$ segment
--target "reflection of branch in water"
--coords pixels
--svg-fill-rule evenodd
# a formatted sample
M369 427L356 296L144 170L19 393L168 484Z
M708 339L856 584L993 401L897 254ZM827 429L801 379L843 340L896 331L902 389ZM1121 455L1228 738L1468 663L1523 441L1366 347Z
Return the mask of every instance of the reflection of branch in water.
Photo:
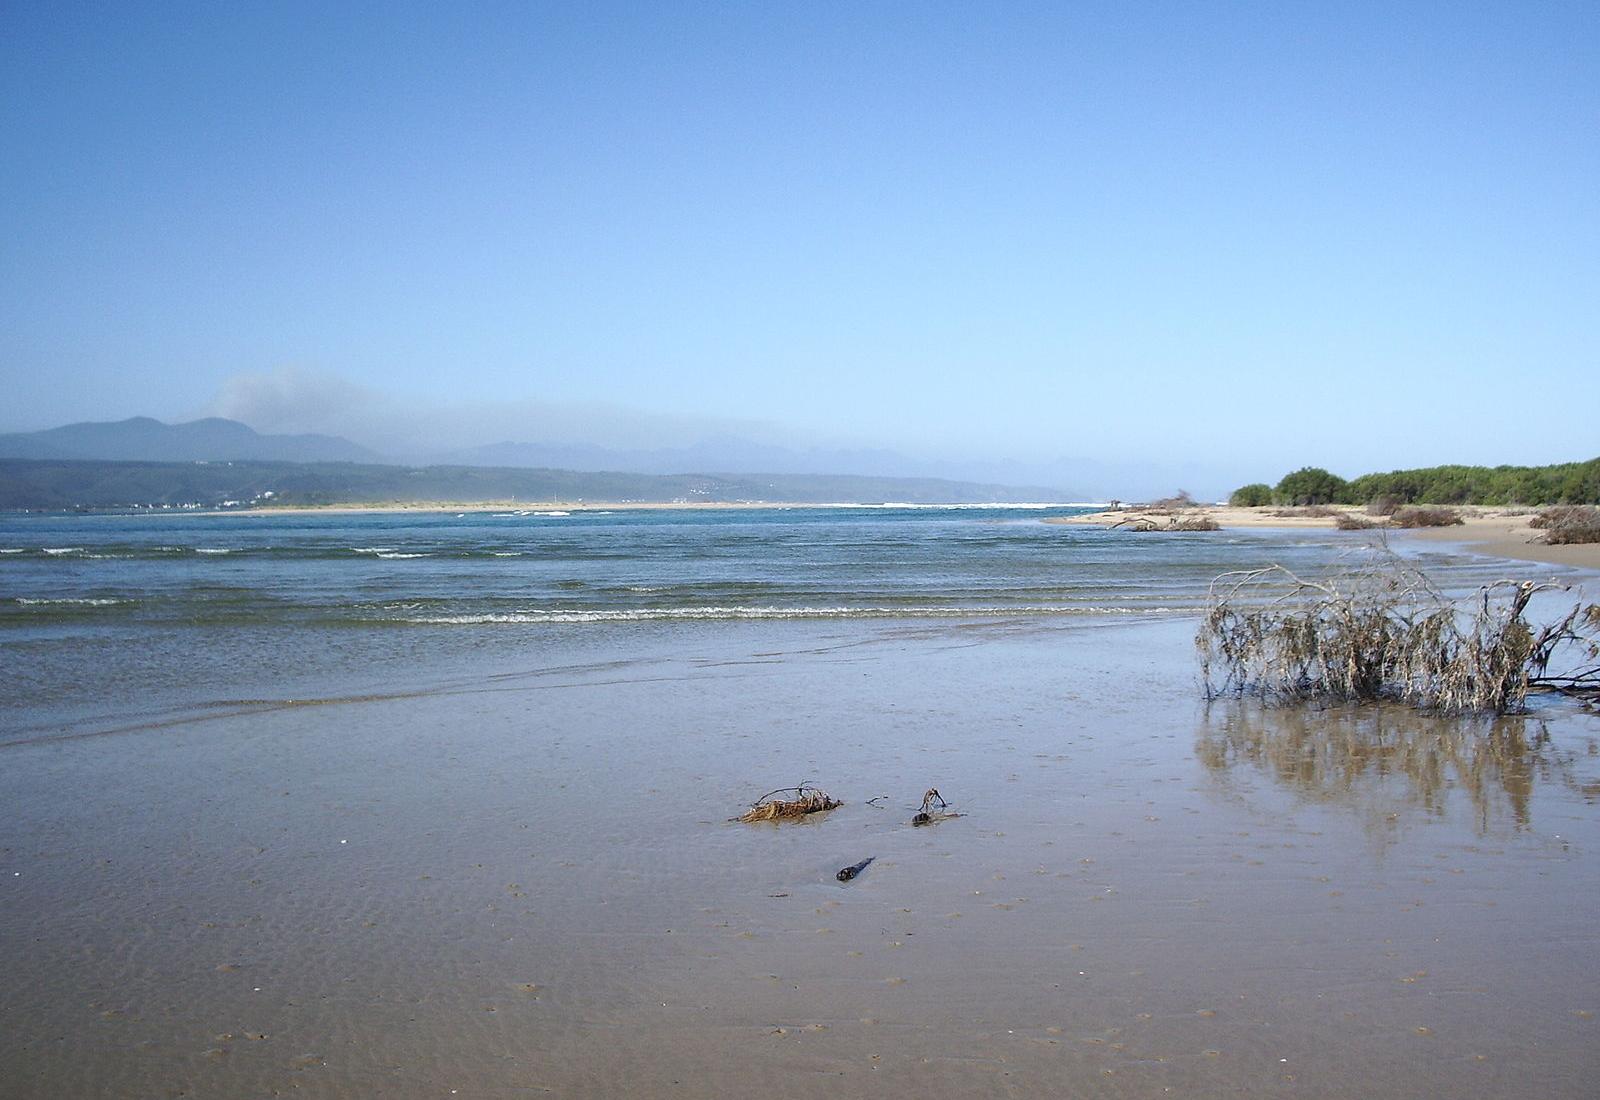
M1312 710L1301 707L1279 708L1246 699L1209 705L1197 738L1196 757L1218 776L1248 763L1306 799L1346 806L1371 817L1372 824L1392 819L1401 808L1418 807L1433 815L1445 815L1449 790L1461 790L1472 805L1477 831L1484 832L1507 811L1518 830L1531 826L1531 797L1537 782L1557 782L1590 802L1595 798L1595 781L1577 776L1576 754L1553 745L1544 721L1523 715L1478 719L1435 716L1392 704Z

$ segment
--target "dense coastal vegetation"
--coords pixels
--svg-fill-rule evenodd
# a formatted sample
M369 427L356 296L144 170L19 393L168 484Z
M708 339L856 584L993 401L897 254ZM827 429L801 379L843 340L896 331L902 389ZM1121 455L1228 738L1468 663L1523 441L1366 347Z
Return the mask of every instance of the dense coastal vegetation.
M1318 467L1305 467L1284 476L1275 486L1255 482L1234 491L1229 502L1236 506L1344 504L1365 505L1454 504L1507 505L1600 504L1600 457L1588 461L1531 467L1517 466L1490 467L1450 465L1361 475L1349 481Z

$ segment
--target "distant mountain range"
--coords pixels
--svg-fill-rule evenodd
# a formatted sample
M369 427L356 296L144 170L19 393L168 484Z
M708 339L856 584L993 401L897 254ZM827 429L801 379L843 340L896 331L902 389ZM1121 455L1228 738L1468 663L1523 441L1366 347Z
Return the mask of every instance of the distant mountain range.
M262 435L243 423L218 417L170 425L148 417L136 417L120 421L76 423L41 431L0 435L0 458L162 462L208 461L381 462L381 456L348 440L326 435Z
M329 435L265 435L238 421L211 418L170 425L144 416L121 421L81 423L35 432L0 435L0 509L42 509L390 503L408 501L598 501L1011 503L1067 501L1069 496L1051 488L921 477L869 476L805 468L803 453L736 440L715 440L681 451L613 451L597 447L505 443L456 453L448 463L396 464L349 440ZM754 472L694 472L670 465L697 460L748 463L746 471L768 462L788 468ZM842 452L825 452L836 464Z

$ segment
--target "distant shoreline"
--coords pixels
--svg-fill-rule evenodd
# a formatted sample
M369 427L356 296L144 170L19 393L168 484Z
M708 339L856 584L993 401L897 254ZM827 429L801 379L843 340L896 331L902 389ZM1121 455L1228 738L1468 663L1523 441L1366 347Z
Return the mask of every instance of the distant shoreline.
M530 515L559 511L568 513L614 511L684 511L790 509L951 509L964 510L1013 509L1021 511L1103 507L1102 503L1005 502L989 503L959 502L816 502L794 501L555 501L532 502L516 501L478 501L464 502L410 501L387 503L264 506L234 509L178 510L140 510L137 515L245 516L309 514L464 514L494 512L516 512Z

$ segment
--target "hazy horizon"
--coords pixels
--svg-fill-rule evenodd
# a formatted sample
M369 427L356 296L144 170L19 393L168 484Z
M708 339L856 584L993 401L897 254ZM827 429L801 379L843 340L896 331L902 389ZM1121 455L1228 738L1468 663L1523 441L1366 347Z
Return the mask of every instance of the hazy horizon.
M942 471L936 476L1213 495L1311 463L1345 474L1442 463L1543 464L1600 454L1592 385L1600 364L1600 189L1600 8L1560 3L1288 9L1264 5L973 9L944 5L804 9L574 7L130 9L18 4L0 16L0 139L10 154L0 175L2 432L80 421L229 415L261 431L339 434L385 454L421 455L510 441L622 449L687 448L719 438Z

